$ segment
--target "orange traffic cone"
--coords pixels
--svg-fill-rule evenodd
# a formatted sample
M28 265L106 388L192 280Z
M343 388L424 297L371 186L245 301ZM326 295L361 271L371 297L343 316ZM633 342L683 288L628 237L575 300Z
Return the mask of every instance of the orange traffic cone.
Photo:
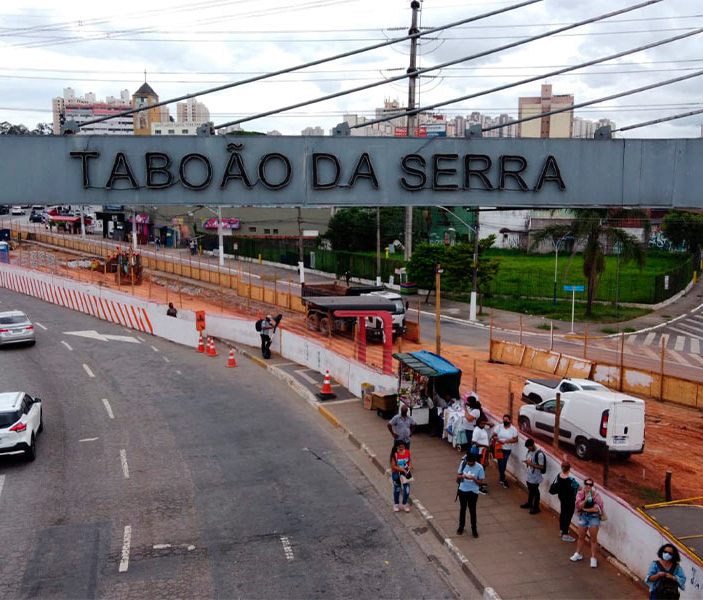
M336 394L334 394L332 390L331 385L329 370L327 370L324 378L323 385L321 391L317 395L320 399L325 400L336 398Z
M210 355L211 357L215 357L219 355L217 351L215 345L214 340L211 336L210 338L211 353Z
M237 366L234 354L234 349L230 347L228 361L227 366L228 368L237 367Z
M197 348L197 352L200 353L205 353L205 347L203 339L202 332L199 332L199 340Z

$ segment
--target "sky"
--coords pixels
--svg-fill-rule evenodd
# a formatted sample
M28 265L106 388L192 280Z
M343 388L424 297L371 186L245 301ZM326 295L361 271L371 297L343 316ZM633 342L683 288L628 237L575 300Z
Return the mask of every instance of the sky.
M58 2L51 0L25 0L0 7L0 120L34 127L39 122L51 122L51 100L69 86L79 95L92 91L101 99L127 89L132 93L146 80L163 100L361 48L406 34L411 20L410 0L194 0L187 4L181 2L122 0L118 3ZM494 116L504 112L517 117L518 97L539 95L540 83L552 83L554 94L573 94L578 104L703 70L703 34L559 76L542 77L552 71L703 27L702 0L663 0L652 5L550 37L430 72L421 77L417 105L423 106L464 96L538 75L537 81L436 109L451 118L477 111ZM403 74L410 63L408 41L274 78L198 97L208 108L215 125ZM483 52L576 22L643 2L635 0L545 0L443 31L419 42L418 65L424 68ZM407 103L407 82L403 80L241 124L244 129L297 135L307 126L322 126L327 134L347 113L369 116L388 99ZM608 118L621 127L703 108L703 76L576 110L574 115L593 120ZM516 5L520 0L422 0L420 27L431 28ZM701 137L702 114L616 134L632 138Z

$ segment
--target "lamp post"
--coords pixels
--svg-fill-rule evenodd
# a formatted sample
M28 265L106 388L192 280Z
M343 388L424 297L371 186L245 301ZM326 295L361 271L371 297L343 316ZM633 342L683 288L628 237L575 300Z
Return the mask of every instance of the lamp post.
M558 252L559 246L564 240L569 239L573 239L573 236L570 236L568 232L566 234L557 240L552 242L554 246L555 250L555 266L554 275L553 298L553 306L557 305L556 304L557 282L557 278Z
M616 318L618 318L619 312L618 302L619 298L619 284L620 262L620 257L622 253L623 247L620 242L616 242L613 247L613 250L616 255L617 259L616 268L616 279L615 302L615 310Z
M216 212L211 208L207 206L202 206L199 208L205 208L217 216L218 240L218 263L220 267L224 266L224 259L223 236L221 206L218 205Z

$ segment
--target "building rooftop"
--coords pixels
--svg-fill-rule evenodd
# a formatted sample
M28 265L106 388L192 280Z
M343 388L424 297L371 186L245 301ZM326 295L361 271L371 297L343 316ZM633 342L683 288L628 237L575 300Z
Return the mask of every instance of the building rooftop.
M135 95L152 95L157 96L156 92L150 87L148 83L145 82L135 93Z

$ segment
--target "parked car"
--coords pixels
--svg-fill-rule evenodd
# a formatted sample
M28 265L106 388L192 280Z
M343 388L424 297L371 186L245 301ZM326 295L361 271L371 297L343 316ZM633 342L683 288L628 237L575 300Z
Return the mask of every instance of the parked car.
M574 391L561 394L559 441L574 446L576 455L582 459L587 460L605 449L624 458L629 458L631 454L644 452L645 416L645 401L618 392L608 391ZM536 405L525 405L520 408L518 422L519 427L525 434L539 433L553 438L554 434L556 413L556 398L552 398Z
M40 223L44 221L44 216L40 213L42 212L32 211L29 217L29 221L35 223Z
M605 386L599 383L586 379L579 379L565 378L560 380L544 379L530 379L526 380L522 395L522 402L537 404L547 399L555 397L556 392L563 393L577 391L596 391L609 392L610 390Z
M7 205L0 205L0 214L8 214L10 209L11 208Z
M36 341L35 336L35 328L26 314L20 311L17 310L13 311L0 312L0 345L25 342L34 345Z
M23 392L0 393L0 453L24 452L27 459L32 462L36 456L36 439L43 430L43 412L40 398L34 398Z
M10 210L11 215L24 215L27 213L26 212L22 206L17 205L12 207Z

